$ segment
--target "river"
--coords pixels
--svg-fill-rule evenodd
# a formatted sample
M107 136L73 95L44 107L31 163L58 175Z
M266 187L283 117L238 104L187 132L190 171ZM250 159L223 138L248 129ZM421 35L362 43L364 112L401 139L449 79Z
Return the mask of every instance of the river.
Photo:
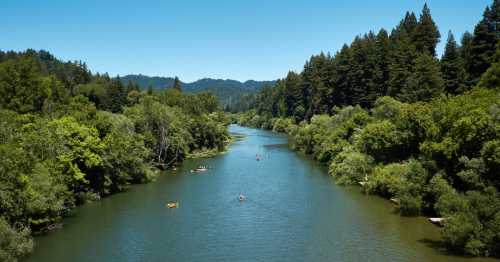
M406 218L393 213L393 206L389 201L360 193L358 187L339 187L327 174L326 168L309 158L293 152L288 146L286 137L275 133L231 125L229 131L244 134L245 138L232 144L227 153L210 159L194 159L185 161L176 171L168 170L154 182L143 185L133 186L129 191L77 208L75 216L64 220L64 228L36 238L35 253L24 261L90 261L94 262L103 261L371 261L500 261L489 259L474 259L452 256L439 248L439 229L426 221L424 217ZM206 165L211 168L205 173L193 173L189 171L199 165ZM178 200L180 204L178 209L169 209L164 206L170 200ZM237 198L241 192L248 197L247 201L240 203ZM260 161L256 161L256 153L262 156Z

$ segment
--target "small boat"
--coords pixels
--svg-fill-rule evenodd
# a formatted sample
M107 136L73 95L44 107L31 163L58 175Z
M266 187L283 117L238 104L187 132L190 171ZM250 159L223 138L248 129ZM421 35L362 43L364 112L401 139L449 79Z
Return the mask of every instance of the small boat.
M368 176L366 174L363 180L363 181L358 182L359 185L363 187L367 184L368 180Z
M191 170L191 173L198 172L203 172L208 171L208 168L204 166L200 166L196 168Z
M437 225L438 226L443 226L443 222L445 221L445 218L429 218L429 221L433 224Z
M170 202L166 204L166 207L171 208L178 208L179 206L179 202L177 201L173 202Z
M238 198L240 202L246 201L247 199L247 197L242 194L240 194Z

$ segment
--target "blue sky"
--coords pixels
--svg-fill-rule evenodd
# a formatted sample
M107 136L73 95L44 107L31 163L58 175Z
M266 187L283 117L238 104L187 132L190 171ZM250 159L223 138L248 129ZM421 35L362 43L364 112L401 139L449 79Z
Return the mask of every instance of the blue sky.
M419 13L425 1L421 0L388 0L366 1L332 0L237 0L217 1L171 0L143 1L51 0L44 1L30 0L1 0L0 9L0 50L46 49L62 60L84 60L93 72L109 72L111 76L131 73L164 76L179 76L181 80L188 82L205 77L244 80L250 79L267 80L283 77L289 70L300 70L309 57L322 51L334 53L345 43L349 43L357 35L382 28L391 29L399 22L407 10ZM465 30L472 31L475 24L480 20L485 7L493 0L427 0L431 12L443 36L437 50L441 54L448 30L452 30L458 39Z

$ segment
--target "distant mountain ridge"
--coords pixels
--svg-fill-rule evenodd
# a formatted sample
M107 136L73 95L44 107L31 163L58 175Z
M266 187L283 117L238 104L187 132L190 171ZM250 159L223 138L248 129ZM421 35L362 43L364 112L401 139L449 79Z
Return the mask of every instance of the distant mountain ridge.
M253 94L259 92L265 85L274 85L277 81L261 81L249 80L244 82L228 79L220 79L205 78L189 83L182 82L182 90L186 92L198 93L201 92L210 92L219 98L220 101L223 106L229 106L235 103L244 95ZM175 79L171 77L148 76L139 74L140 75L127 75L120 78L122 82L126 84L130 81L137 83L141 89L145 89L149 86L156 90L159 90L172 87Z
M249 80L242 82L236 80L226 79L221 79L203 78L196 81L188 83L182 82L182 86L183 90L193 92L201 89L212 88L243 88L251 90L254 89L260 89L266 85L274 85L276 81L261 81ZM169 77L149 76L138 74L140 75L127 75L119 78L126 84L130 81L137 83L141 88L146 89L150 85L155 89L162 89L167 88L172 86L174 82L174 77Z

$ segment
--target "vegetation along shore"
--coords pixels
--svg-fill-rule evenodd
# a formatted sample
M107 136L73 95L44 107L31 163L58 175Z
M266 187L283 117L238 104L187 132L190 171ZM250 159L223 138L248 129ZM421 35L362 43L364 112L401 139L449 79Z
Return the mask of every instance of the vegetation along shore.
M215 97L208 93L184 94L178 81L170 88L159 91L141 91L135 83L123 84L119 78L111 78L107 75L92 74L83 62L62 62L46 51L28 50L24 52L0 52L0 236L0 261L13 261L30 253L34 247L31 234L44 232L56 227L62 218L71 214L75 206L126 190L132 184L148 182L158 176L160 170L180 162L187 157L211 155L224 150L229 138L226 119Z
M425 215L442 219L442 237L449 249L455 252L476 256L500 256L500 111L500 28L500 1L495 0L484 12L482 20L476 25L473 33L464 33L460 45L449 32L444 53L439 60L434 49L441 36L431 16L429 8L425 5L418 19L414 13L408 12L398 25L389 33L383 29L377 33L371 32L356 38L334 55L322 54L312 56L300 73L290 72L274 86L265 88L254 97L251 109L233 116L233 120L243 125L267 129L289 134L296 150L312 155L329 166L329 172L339 184L361 184L366 193L379 195L397 201L397 211L404 216Z

